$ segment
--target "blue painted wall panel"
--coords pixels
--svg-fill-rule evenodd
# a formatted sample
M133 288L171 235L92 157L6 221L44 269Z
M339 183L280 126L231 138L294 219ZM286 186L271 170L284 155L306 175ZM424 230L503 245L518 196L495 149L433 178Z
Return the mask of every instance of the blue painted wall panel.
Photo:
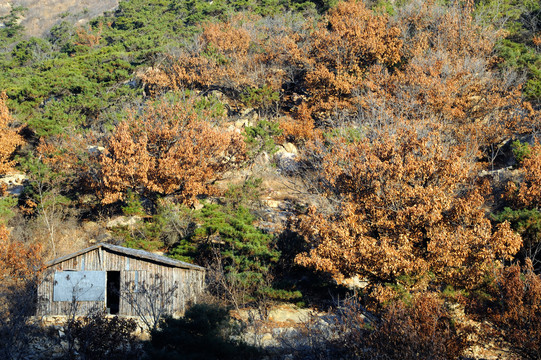
M106 271L57 271L54 275L53 300L56 301L72 301L74 298L78 301L104 301L105 297L106 281Z

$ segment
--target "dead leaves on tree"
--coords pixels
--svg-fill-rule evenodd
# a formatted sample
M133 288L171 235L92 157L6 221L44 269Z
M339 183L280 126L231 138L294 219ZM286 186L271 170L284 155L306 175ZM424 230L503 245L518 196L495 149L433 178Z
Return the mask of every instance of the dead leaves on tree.
M242 162L245 156L245 146L241 135L234 131L229 131L218 125L214 126L195 107L193 98L172 103L166 101L149 104L140 114L132 113L116 128L107 141L105 149L99 160L100 166L97 185L98 194L103 204L109 204L122 199L129 188L146 196L173 194L181 201L187 204L194 204L197 196L203 194L212 194L214 190L210 182L215 179L224 171Z
M487 218L483 209L484 199L474 181L475 166L462 147L449 145L441 141L441 134L402 130L395 134L385 133L353 143L336 140L322 156L322 184L327 184L327 196L340 200L340 208L330 219L313 208L298 221L298 230L310 242L312 249L296 258L299 264L330 273L339 280L346 276L360 274L378 282L385 281L392 282L402 276L422 278L432 274L439 282L467 286L479 283L487 270L496 265L497 259L510 259L519 249L522 243L520 236L514 233L506 222L495 229Z
M19 129L11 127L12 119L6 104L7 97L5 93L0 93L0 174L5 174L13 169L15 162L12 158L14 151L20 146L24 144L24 141L22 137L19 133Z

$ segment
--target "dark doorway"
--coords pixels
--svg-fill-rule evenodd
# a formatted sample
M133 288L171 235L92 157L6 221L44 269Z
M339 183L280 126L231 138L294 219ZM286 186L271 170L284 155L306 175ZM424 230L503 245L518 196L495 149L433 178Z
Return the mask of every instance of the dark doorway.
M119 314L120 292L120 271L107 271L107 298L106 302L107 310L109 314Z

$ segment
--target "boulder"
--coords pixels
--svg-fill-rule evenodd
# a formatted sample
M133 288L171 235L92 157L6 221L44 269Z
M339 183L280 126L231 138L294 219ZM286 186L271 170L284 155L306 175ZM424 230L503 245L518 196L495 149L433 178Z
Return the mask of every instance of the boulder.
M286 150L282 148L275 153L274 157L278 170L288 175L291 175L295 173L299 170L299 164L296 159L297 155L293 153L285 151Z
M282 145L286 152L291 153L297 155L298 153L298 151L296 147L293 143L287 142Z
M117 227L133 227L141 221L143 219L139 216L132 216L128 217L124 216L120 216L113 219L112 219L107 223L106 228L109 229Z

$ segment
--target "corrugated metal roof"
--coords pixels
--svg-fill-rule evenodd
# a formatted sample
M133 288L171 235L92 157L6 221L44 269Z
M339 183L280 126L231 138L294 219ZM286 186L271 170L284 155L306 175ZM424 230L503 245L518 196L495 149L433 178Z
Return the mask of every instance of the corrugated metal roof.
M45 265L49 267L65 261L72 258L97 249L101 247L110 251L113 252L138 258L158 263L175 267L190 269L201 271L205 271L204 267L173 259L167 257L142 250L133 249L115 245L103 243L98 244L90 247L62 257L52 260Z

